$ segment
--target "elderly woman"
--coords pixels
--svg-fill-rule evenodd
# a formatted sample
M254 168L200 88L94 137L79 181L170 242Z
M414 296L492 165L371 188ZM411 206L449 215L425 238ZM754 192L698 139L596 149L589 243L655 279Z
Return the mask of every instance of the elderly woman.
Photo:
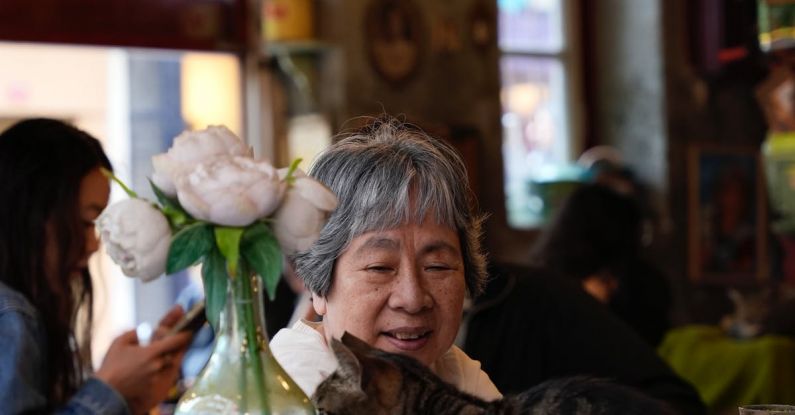
M294 258L297 272L311 291L314 310L323 318L321 323L300 322L277 333L270 345L275 357L288 373L309 396L338 365L327 343L331 338L340 338L346 331L383 350L411 356L429 367L444 380L461 390L487 400L494 400L502 396L477 363L453 344L460 324L466 292L473 296L481 293L486 273L479 240L481 218L473 212L464 164L453 148L419 131L392 120L380 120L361 133L351 135L334 144L314 162L310 175L328 186L339 197L339 203L314 246Z

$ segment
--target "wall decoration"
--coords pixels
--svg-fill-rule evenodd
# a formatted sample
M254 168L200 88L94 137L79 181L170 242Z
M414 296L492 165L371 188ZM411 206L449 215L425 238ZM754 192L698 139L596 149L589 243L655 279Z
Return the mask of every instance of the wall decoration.
M315 25L315 0L264 0L262 3L262 29L265 42L284 41L306 41L315 39L314 27Z
M460 51L462 48L460 31L460 27L456 23L454 18L447 16L440 16L436 18L431 30L432 32L431 38L434 52L443 53L452 53Z
M688 266L691 279L698 283L725 285L750 285L768 277L767 242L768 234L766 196L758 149L751 147L739 147L695 145L689 148L688 161L688 244L689 255Z
M469 37L472 43L477 49L484 50L496 45L497 29L497 11L493 3L483 0L477 0L472 7L469 18Z
M402 83L411 77L418 69L424 52L425 37L422 16L414 0L375 0L370 4L365 17L365 46L373 66L382 78L391 83Z

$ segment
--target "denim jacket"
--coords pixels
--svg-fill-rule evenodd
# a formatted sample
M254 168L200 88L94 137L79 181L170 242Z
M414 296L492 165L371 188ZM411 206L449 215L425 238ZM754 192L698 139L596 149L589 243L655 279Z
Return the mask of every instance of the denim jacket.
M40 315L32 305L23 295L0 282L0 415L7 415L25 413L43 413L47 405L45 394L46 336ZM96 378L89 378L68 402L64 407L55 410L54 414L88 415L92 414L115 415L129 415L129 410L123 397L107 384Z

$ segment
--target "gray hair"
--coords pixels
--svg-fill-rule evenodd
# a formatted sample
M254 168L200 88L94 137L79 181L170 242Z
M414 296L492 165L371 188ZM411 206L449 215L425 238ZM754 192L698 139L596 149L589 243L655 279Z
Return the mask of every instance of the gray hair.
M434 215L436 222L456 229L460 241L464 263L466 286L471 296L476 296L482 292L486 279L485 256L481 250L480 236L483 217L474 213L474 198L470 189L464 164L454 149L440 140L434 139L418 129L388 117L381 117L361 132L346 135L332 145L315 160L309 174L327 186L337 195L339 203L321 232L319 239L310 249L293 256L297 274L301 276L309 289L318 295L326 296L331 288L334 263L355 237L371 231L392 229L407 223L421 223L428 213Z

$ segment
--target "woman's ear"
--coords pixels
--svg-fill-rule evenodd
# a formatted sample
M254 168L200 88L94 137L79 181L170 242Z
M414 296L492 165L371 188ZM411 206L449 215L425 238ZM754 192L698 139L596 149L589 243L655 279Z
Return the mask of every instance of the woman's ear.
M326 313L326 301L325 297L319 295L313 292L312 295L312 304L316 314L319 316L324 316Z

